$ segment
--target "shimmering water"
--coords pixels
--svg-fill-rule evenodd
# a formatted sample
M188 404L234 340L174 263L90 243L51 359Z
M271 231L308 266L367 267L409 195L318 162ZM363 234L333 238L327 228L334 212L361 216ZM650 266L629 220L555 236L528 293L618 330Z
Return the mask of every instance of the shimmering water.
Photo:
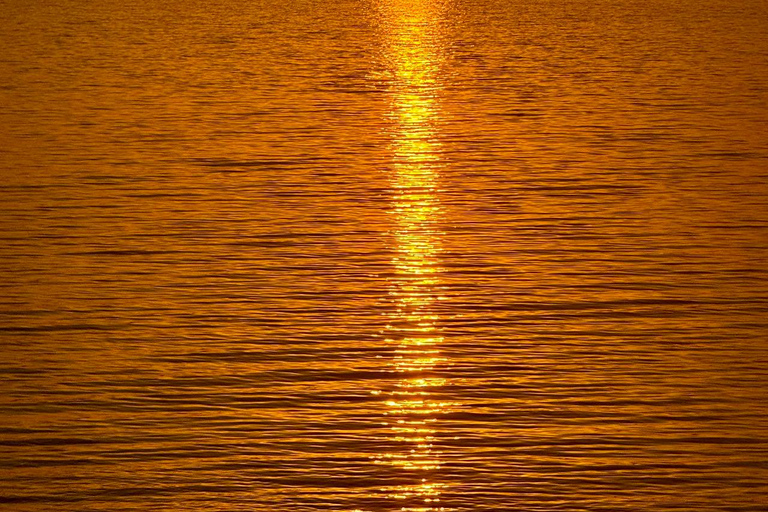
M0 239L0 509L18 511L643 511L766 511L768 502L768 8L763 0L514 0L76 1L8 1L0 9Z

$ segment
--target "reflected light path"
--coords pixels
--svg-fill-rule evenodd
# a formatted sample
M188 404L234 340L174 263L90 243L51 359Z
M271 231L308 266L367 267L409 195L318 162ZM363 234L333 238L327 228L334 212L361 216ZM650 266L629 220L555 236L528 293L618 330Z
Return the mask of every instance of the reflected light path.
M440 65L442 54L441 34L443 7L436 0L382 0L380 8L386 31L388 59L392 81L392 146L393 164L391 178L394 256L390 292L394 307L385 336L396 352L389 370L399 375L391 389L384 390L387 424L391 430L393 451L379 455L379 462L393 466L404 474L395 480L412 482L405 485L396 485L383 490L388 497L397 500L398 509L405 511L427 511L448 510L441 506L440 495L444 484L436 481L441 462L435 443L438 419L450 405L442 402L433 395L447 383L439 374L448 365L438 349L443 340L435 303L440 300L441 205L440 200L440 146L436 136L439 115Z

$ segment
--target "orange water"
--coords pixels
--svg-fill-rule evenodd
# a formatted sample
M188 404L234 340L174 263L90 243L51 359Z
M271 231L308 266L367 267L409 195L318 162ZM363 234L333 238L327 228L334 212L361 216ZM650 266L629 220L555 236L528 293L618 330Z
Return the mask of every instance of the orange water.
M762 0L532 1L473 0L115 1L92 3L12 0L0 9L0 469L0 511L368 511L765 511L768 506L768 59L768 11Z

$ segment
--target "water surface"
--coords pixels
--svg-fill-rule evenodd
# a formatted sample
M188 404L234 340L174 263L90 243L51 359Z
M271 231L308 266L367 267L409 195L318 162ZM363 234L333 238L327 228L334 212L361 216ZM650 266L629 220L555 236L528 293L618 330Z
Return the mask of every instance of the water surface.
M11 0L0 12L0 174L0 411L0 508L15 511L573 511L764 511L768 505L768 140L768 13L762 0L530 2L491 0L108 1L96 3Z

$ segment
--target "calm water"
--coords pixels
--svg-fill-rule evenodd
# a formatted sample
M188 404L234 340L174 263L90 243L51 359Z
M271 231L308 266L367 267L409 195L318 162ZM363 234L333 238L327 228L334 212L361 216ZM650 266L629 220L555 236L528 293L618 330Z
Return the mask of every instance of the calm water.
M0 510L25 511L346 511L767 511L768 507L768 5L762 0L307 0L141 1L9 0L0 9L0 305Z

